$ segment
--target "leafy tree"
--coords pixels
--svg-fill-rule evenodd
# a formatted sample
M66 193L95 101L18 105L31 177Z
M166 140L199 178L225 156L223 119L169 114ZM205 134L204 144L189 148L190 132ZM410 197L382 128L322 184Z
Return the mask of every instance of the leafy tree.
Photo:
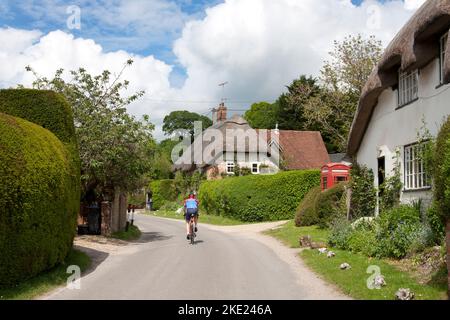
M52 79L38 76L30 66L25 69L33 73L37 79L33 82L33 87L39 89L49 89L63 94L72 105L77 138L78 140L81 160L82 186L85 192L91 191L98 188L102 190L119 188L123 191L132 191L139 187L143 184L143 175L150 170L149 154L154 150L155 144L152 134L154 127L149 121L149 117L145 115L141 121L127 113L126 106L140 98L145 92L139 92L123 98L121 91L128 89L129 81L119 81L125 68L132 65L133 61L128 60L121 71L117 76L112 77L111 72L106 70L99 75L93 76L82 68L69 72L71 79L67 81L63 79L64 69L58 69Z
M168 135L179 134L181 130L187 130L190 134L192 138L194 135L194 123L197 121L201 121L203 130L204 130L212 125L212 121L208 117L191 112L187 111L174 111L165 117L163 121L163 130L167 136Z
M251 127L255 129L274 129L278 121L278 104L272 104L265 102L260 102L258 103L253 103L249 110L245 112L244 117L248 122Z
M358 35L346 37L342 42L334 41L334 47L333 51L329 52L331 59L326 61L321 71L321 79L326 86L334 91L341 91L352 95L357 100L358 100L364 86L373 69L377 64L381 57L383 49L382 43L373 36L364 39L359 33Z
M293 130L301 130L305 129L304 109L309 100L320 93L320 88L315 78L303 75L298 79L294 80L287 88L288 92L281 95L276 102L278 113L278 121L280 129Z

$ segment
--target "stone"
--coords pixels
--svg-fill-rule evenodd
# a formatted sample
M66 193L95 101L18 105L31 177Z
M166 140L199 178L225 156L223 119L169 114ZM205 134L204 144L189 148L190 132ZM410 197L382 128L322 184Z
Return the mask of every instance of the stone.
M381 287L386 286L386 282L384 276L382 275L378 275L374 278L373 283L373 287L377 289L381 289Z
M335 257L335 253L331 251L329 251L327 255L327 258L331 258Z
M340 265L340 269L342 270L346 270L351 269L351 266L347 263L343 263Z
M327 251L327 248L319 248L318 250L320 254L324 254L327 253L328 249Z
M415 295L414 294L409 288L402 288L398 290L395 295L396 296L396 300L413 300Z
M301 238L300 236L299 242L301 247L311 247L312 243L312 240L310 236L302 236Z

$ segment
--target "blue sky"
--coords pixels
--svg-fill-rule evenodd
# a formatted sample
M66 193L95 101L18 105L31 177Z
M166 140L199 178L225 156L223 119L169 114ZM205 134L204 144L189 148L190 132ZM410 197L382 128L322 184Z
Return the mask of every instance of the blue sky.
M61 30L71 33L77 37L92 39L102 46L105 51L125 50L128 52L145 56L151 55L174 66L170 81L176 87L180 87L186 76L185 70L178 63L172 50L174 40L180 37L183 26L188 21L194 19L202 19L205 15L205 10L224 1L222 0L176 0L172 1L158 0L143 0L143 8L151 3L167 4L167 8L161 8L161 5L155 7L155 13L159 10L164 12L160 15L164 20L164 14L175 20L170 25L148 32L147 38L141 25L147 22L138 20L135 16L130 18L131 23L105 23L104 16L99 16L101 11L113 14L119 14L117 10L120 0L99 0L95 1L81 0L45 0L37 1L27 0L23 1L9 0L3 1L0 6L0 27L10 27L22 29L37 29L44 33L56 30ZM68 30L66 22L68 16L66 7L73 5L81 7L81 30Z
M162 17L166 14L174 18L173 24L148 32L148 37L142 30L142 25L146 21L135 21L131 23L105 23L103 12L109 12L113 15L120 12L113 12L119 4L120 0L99 0L95 1L81 0L45 0L37 1L27 0L23 1L7 0L0 4L0 27L11 27L21 29L37 29L45 34L54 30L60 30L72 33L77 37L92 39L101 45L105 51L125 50L128 52L145 56L151 55L175 67L170 77L171 84L175 87L181 87L186 77L186 71L178 62L173 52L173 42L180 37L184 24L188 21L195 19L202 19L205 15L205 10L223 2L223 0L179 0L169 1L157 0L155 2L168 3L167 8L156 8L163 11ZM68 15L66 11L69 5L78 5L81 9L81 22L82 26L80 30L68 30L66 22ZM352 0L353 4L360 5L363 0ZM155 0L144 0L148 4Z
M133 115L149 114L160 132L160 126L165 115L174 110L187 110L204 113L217 105L223 96L218 84L227 81L226 93L227 103L233 109L245 110L254 102L275 100L292 80L303 74L317 76L334 42L352 34L374 35L386 45L424 0L401 0L378 1L377 14L373 15L374 0L352 0L353 7L348 0L95 0L0 0L0 88L20 84L31 85L33 79L24 69L29 64L41 75L51 77L58 68L72 70L82 67L95 75L106 69L115 72L120 71L126 59L133 58L135 63L124 76L131 84L129 91L145 90L146 95L128 108ZM77 5L81 11L81 30L69 29L66 24L70 15L66 9L71 5Z

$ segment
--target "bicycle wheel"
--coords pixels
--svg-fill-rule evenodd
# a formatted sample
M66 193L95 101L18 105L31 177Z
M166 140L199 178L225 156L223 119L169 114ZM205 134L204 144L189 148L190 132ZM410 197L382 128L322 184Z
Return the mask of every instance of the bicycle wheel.
M190 226L190 240L192 246L195 242L194 224L191 221Z

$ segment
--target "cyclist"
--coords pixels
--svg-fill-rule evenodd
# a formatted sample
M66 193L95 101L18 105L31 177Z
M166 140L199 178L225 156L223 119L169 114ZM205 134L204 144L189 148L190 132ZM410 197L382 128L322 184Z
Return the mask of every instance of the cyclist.
M197 229L198 217L198 209L199 203L194 193L190 192L189 196L184 202L185 216L187 235L187 239L190 240L190 221L191 215L194 215L195 227L195 232L197 232L198 228Z

